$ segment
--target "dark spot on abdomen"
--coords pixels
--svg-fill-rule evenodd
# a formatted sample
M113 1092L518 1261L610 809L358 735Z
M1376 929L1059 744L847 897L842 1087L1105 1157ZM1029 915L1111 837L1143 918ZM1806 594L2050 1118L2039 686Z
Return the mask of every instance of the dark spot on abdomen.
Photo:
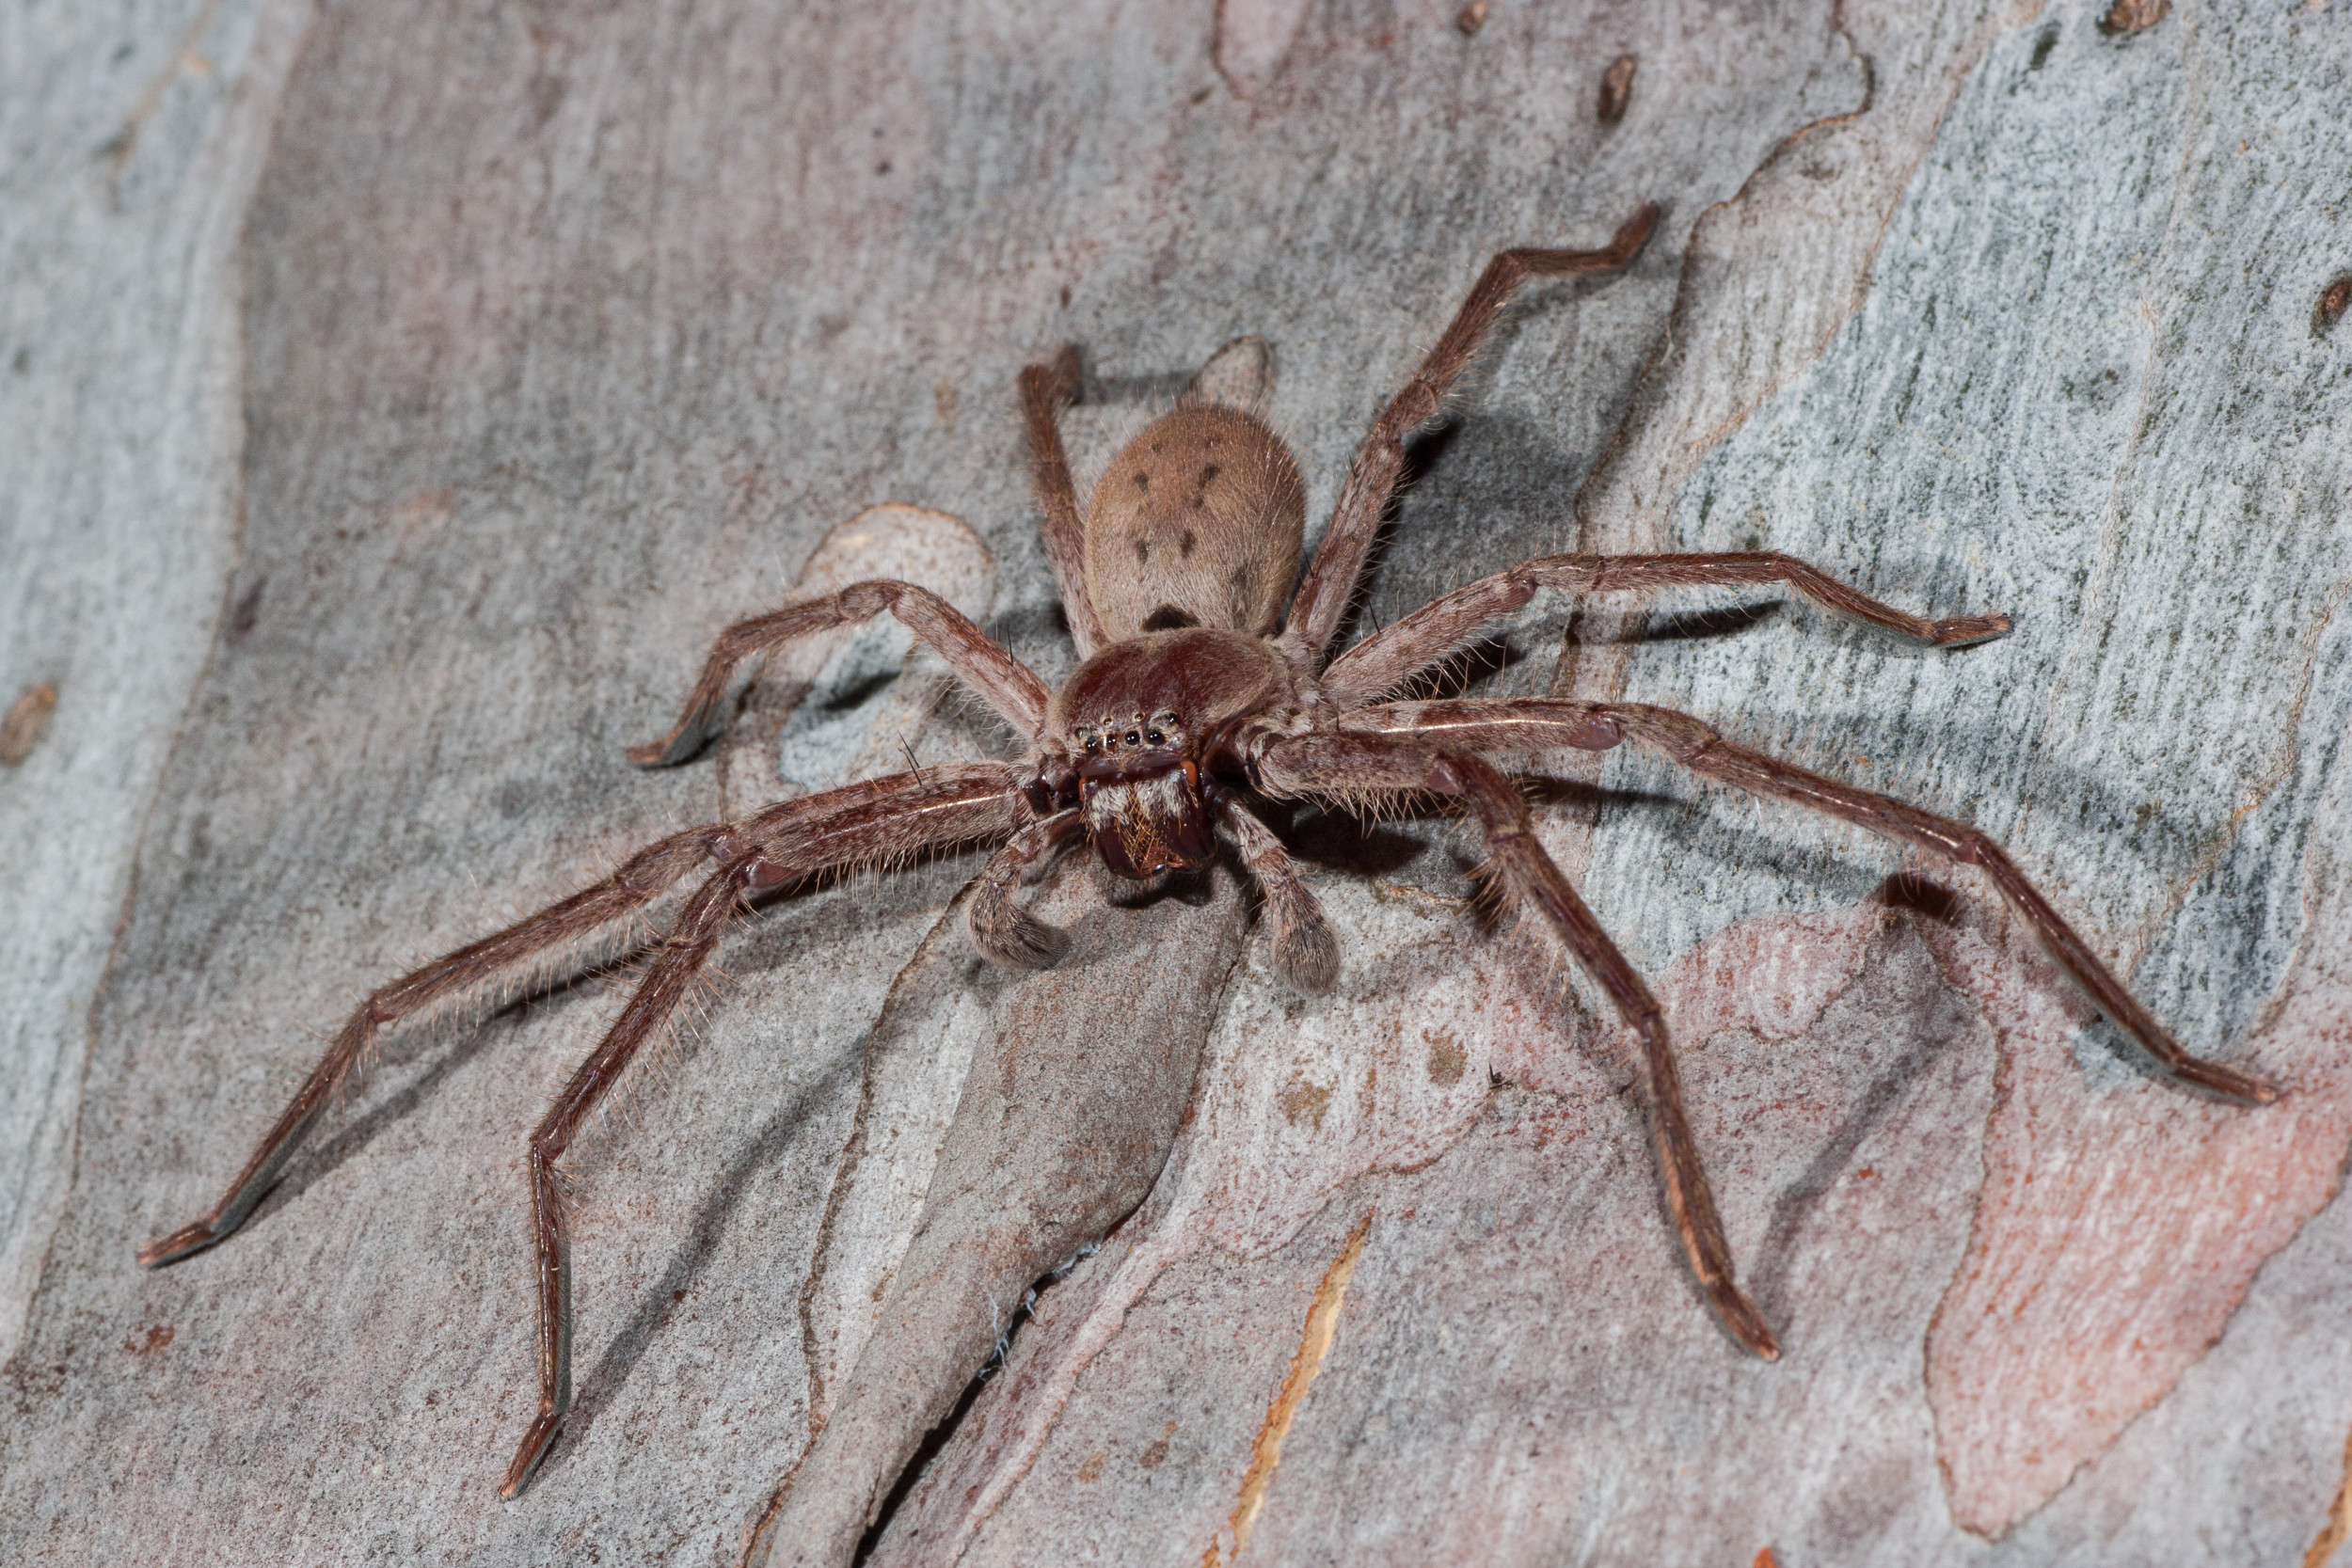
M1141 539L1136 539L1134 546L1136 559L1139 564L1147 564L1149 558L1149 546L1147 542Z
M1197 539L1193 531L1187 530L1183 532L1180 541L1180 554L1188 560L1196 548Z
M1204 510L1207 488L1215 482L1220 471L1218 466L1210 463L1201 470L1198 486L1190 504L1194 510Z

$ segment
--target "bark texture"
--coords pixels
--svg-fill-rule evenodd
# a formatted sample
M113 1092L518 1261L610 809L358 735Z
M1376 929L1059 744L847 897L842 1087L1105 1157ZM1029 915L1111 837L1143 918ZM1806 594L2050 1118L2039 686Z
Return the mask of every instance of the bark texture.
M121 8L17 8L0 27L0 710L47 684L56 713L0 784L0 1559L75 1563L838 1560L927 1411L964 1388L1072 1237L1142 1206L1037 1301L872 1537L872 1563L1590 1562L2327 1562L2350 1527L2352 1224L2337 1196L2352 1132L2352 335L2328 290L2352 272L2352 7L2063 4L1555 5L1218 0L1215 5L516 6L151 0ZM634 843L870 771L995 753L1008 738L883 625L779 661L693 766L632 771L728 621L880 571L926 580L1055 680L1071 665L1027 491L1016 372L1073 341L1089 375L1065 428L1080 483L1222 342L1264 337L1314 526L1364 426L1499 247L1598 245L1646 198L1667 215L1628 276L1530 288L1448 424L1422 440L1360 624L1539 552L1779 548L1915 611L2014 615L2005 641L1924 652L1761 594L1531 609L1470 684L1686 707L1731 736L1987 828L2188 1044L2288 1087L2252 1113L2154 1083L1969 878L1615 754L1541 757L1543 835L1666 1004L1729 1242L1784 1355L1745 1360L1707 1315L1669 1234L1624 1042L1532 931L1482 915L1456 826L1299 818L1290 835L1347 947L1337 991L1306 1001L1281 984L1235 890L1120 910L1074 866L1036 897L1086 934L1071 969L1007 979L969 953L953 902L975 857L787 897L729 937L723 983L579 1159L575 1417L518 1502L494 1489L534 1402L523 1137L626 992L628 970L593 971L399 1037L240 1235L148 1275L132 1253L210 1202L343 1012L374 983L603 872ZM1130 1147L1087 1145L1088 1096L1120 1101ZM1603 75L1636 60L1621 119L1600 118Z

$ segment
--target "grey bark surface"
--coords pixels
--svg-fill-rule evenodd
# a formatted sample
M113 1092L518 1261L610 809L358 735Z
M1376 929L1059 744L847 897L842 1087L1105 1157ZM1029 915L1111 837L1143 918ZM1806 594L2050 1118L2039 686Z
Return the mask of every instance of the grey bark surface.
M1199 1063L1164 1171L1110 1242L1049 1288L876 1537L872 1562L2326 1562L2345 1534L2352 1229L2336 1195L2352 1132L2352 331L2314 309L2352 262L2352 7L2177 8L2133 34L2084 5L1496 6L1471 34L1454 4L508 8L161 0L119 11L19 7L0 49L0 702L54 684L56 721L0 784L0 1557L14 1562L741 1561L761 1524L875 1481L824 1446L873 1343L923 1342L930 1397L978 1371L999 1324L893 1315L956 1238L914 1240L957 1117L1000 1089L972 1065L1156 1039ZM988 973L949 913L974 856L784 898L733 933L694 1028L631 1080L578 1166L576 1411L537 1481L510 1505L494 1489L534 1402L524 1135L625 995L628 970L595 971L398 1037L238 1236L153 1275L132 1253L209 1204L341 1017L375 983L599 875L638 842L866 770L1001 752L1009 741L882 627L783 664L701 762L643 774L622 753L662 729L719 627L867 561L919 563L1051 681L1070 668L1028 494L1013 376L1067 340L1090 373L1067 432L1081 481L1221 342L1257 333L1280 366L1272 410L1326 515L1356 439L1496 248L1597 243L1647 198L1667 217L1626 277L1530 288L1399 503L1360 624L1530 555L1565 549L1785 549L1912 610L2011 612L2007 641L1924 653L1760 594L1530 610L1473 687L1643 700L1992 831L2191 1048L2273 1076L2288 1098L2249 1113L2154 1083L1965 876L1615 755L1540 757L1545 839L1666 1004L1730 1245L1785 1354L1747 1361L1709 1320L1671 1241L1623 1042L1533 934L1473 908L1470 840L1441 816L1366 826L1303 814L1290 835L1347 947L1333 996L1288 992L1232 901L1102 914L1114 962L1028 979ZM1624 120L1596 118L1602 71L1639 60ZM1069 870L1047 895L1065 919L1094 884Z
M960 920L946 919L905 973L876 1028L875 1046L898 1037L930 1044L956 1027L971 995L1000 992L1000 1002L979 1024L959 1102L941 1144L916 1227L890 1277L880 1308L808 1453L797 1465L755 1560L820 1567L851 1560L924 1438L948 1418L976 1374L1009 1339L1036 1283L1076 1263L1151 1195L1194 1091L1203 1042L1234 966L1242 928L1240 895L1230 875L1214 872L1198 898L1153 897L1140 908L1094 896L1069 864L1061 898L1040 899L1039 917L1071 927L1072 947L1051 973L1009 984L972 952ZM1117 1027L1105 1028L1104 998L1116 998Z

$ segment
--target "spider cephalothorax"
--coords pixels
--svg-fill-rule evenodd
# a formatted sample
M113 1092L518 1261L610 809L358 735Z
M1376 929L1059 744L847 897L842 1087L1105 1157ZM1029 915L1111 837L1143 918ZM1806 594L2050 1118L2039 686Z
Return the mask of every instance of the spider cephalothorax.
M1107 867L1122 876L1144 879L1164 869L1204 865L1216 851L1210 802L1203 795L1203 768L1215 766L1211 744L1228 734L1232 720L1263 711L1285 685L1283 668L1264 641L1236 631L1200 626L1140 635L1100 653L1073 675L1054 700L1052 728L1063 737L1073 759L1087 832Z
M1778 1354L1772 1335L1739 1287L1681 1101L1662 1009L1537 840L1526 801L1488 758L1567 747L1603 751L1630 740L1714 783L1839 816L1914 849L1980 868L2017 915L2104 1013L2177 1079L2255 1103L2274 1093L2251 1076L2189 1054L2141 1006L1988 836L1965 825L1779 761L1725 739L1696 718L1641 705L1546 697L1394 701L1391 695L1549 589L1588 594L1695 584L1778 583L1828 609L1940 645L1965 645L2010 630L1999 614L1928 621L1883 606L1799 561L1776 554L1541 558L1461 587L1329 657L1413 431L1433 419L1518 283L1532 276L1607 272L1632 261L1658 221L1655 206L1640 210L1600 251L1507 250L1495 258L1411 380L1383 409L1348 473L1312 562L1297 584L1306 494L1293 455L1255 412L1266 372L1263 345L1246 339L1214 359L1180 403L1112 460L1082 518L1057 422L1080 383L1073 351L1024 372L1020 384L1050 560L1081 663L1057 693L943 599L904 581L870 581L730 627L720 639L675 727L631 760L661 766L691 758L745 662L791 639L889 612L910 626L1013 729L1024 750L1016 760L933 767L776 803L735 822L691 829L646 847L602 882L379 990L361 1006L210 1213L141 1251L152 1266L212 1245L239 1226L379 1031L633 915L699 868L710 874L682 904L628 1003L528 1142L539 1308L538 1412L505 1474L504 1495L519 1491L553 1440L570 1401L569 1235L557 1165L590 1112L688 992L743 899L770 887L961 844L998 847L965 899L972 938L991 958L1023 968L1054 963L1067 940L1021 908L1014 892L1052 854L1083 836L1113 873L1137 879L1205 863L1228 842L1257 883L1275 965L1301 990L1327 990L1339 976L1339 941L1255 802L1445 796L1464 809L1485 844L1487 886L1531 917L1604 991L1637 1051L1667 1205L1692 1271L1736 1339L1762 1357ZM896 1475L944 1405L907 1412L875 1485ZM847 1561L871 1508L807 1548L816 1557ZM819 1444L851 1424L836 1411Z

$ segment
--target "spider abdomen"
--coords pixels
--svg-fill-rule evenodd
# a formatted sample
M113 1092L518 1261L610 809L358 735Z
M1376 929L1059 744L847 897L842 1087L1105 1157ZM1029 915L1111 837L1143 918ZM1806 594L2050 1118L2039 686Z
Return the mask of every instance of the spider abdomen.
M1096 487L1085 521L1084 558L1088 592L1106 635L1115 641L1152 632L1194 626L1265 635L1278 628L1296 573L1303 534L1305 491L1295 460L1281 439L1251 414L1217 404L1182 405L1151 424L1120 451Z

